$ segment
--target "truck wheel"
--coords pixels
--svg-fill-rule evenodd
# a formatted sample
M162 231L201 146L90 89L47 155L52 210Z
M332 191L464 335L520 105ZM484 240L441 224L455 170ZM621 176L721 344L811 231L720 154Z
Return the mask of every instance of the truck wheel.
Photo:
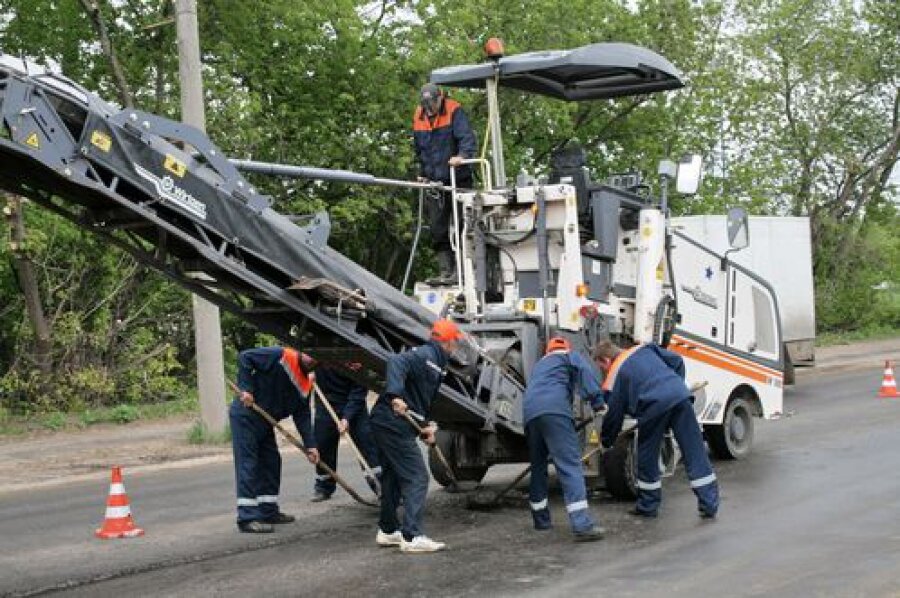
M636 459L634 434L628 434L620 437L613 447L603 454L602 465L607 490L617 499L628 500L636 498Z
M436 435L436 443L453 469L453 473L458 481L480 482L486 474L488 466L472 467L461 467L457 465L458 461L457 440L458 432L439 429ZM452 478L434 451L429 450L429 467L432 476L441 486L446 487L452 485Z
M712 454L719 459L732 460L745 458L751 451L754 434L754 427L753 410L748 400L739 396L731 399L726 408L723 424L719 425L709 425L705 427L706 435Z

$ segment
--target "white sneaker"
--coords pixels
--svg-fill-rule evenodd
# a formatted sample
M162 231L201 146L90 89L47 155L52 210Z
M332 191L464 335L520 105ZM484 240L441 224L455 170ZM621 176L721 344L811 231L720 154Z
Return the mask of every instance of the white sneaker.
M376 537L376 541L377 545L382 547L401 546L403 539L402 534L399 530L389 534L384 532L379 527Z
M401 539L400 548L401 552L414 553L426 553L439 551L445 549L445 543L434 541L424 535L419 535L408 541Z

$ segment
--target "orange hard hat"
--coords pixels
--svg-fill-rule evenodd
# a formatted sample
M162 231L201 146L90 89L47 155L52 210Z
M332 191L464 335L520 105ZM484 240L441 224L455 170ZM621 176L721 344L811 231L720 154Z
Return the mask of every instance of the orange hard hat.
M464 338L463 334L455 323L448 319L438 319L433 325L431 332L431 339L441 342L447 342L457 340Z
M561 337L554 337L549 340L546 349L546 353L562 350L567 351L571 351L571 346L570 342L566 339Z

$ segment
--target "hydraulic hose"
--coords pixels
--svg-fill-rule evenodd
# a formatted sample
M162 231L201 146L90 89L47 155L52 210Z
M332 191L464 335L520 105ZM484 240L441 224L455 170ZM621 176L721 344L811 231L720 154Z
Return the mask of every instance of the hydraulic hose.
M402 282L401 291L405 293L411 271L412 266L414 262L416 254L422 226L423 212L425 189L420 189L418 199L418 216L416 229L408 261Z

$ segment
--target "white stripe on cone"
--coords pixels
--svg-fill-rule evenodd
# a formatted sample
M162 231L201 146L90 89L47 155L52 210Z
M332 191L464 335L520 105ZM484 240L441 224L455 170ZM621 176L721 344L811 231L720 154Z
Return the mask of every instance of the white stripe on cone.
M120 507L107 506L106 511L106 519L119 519L128 517L131 515L130 510L130 506L118 506Z

